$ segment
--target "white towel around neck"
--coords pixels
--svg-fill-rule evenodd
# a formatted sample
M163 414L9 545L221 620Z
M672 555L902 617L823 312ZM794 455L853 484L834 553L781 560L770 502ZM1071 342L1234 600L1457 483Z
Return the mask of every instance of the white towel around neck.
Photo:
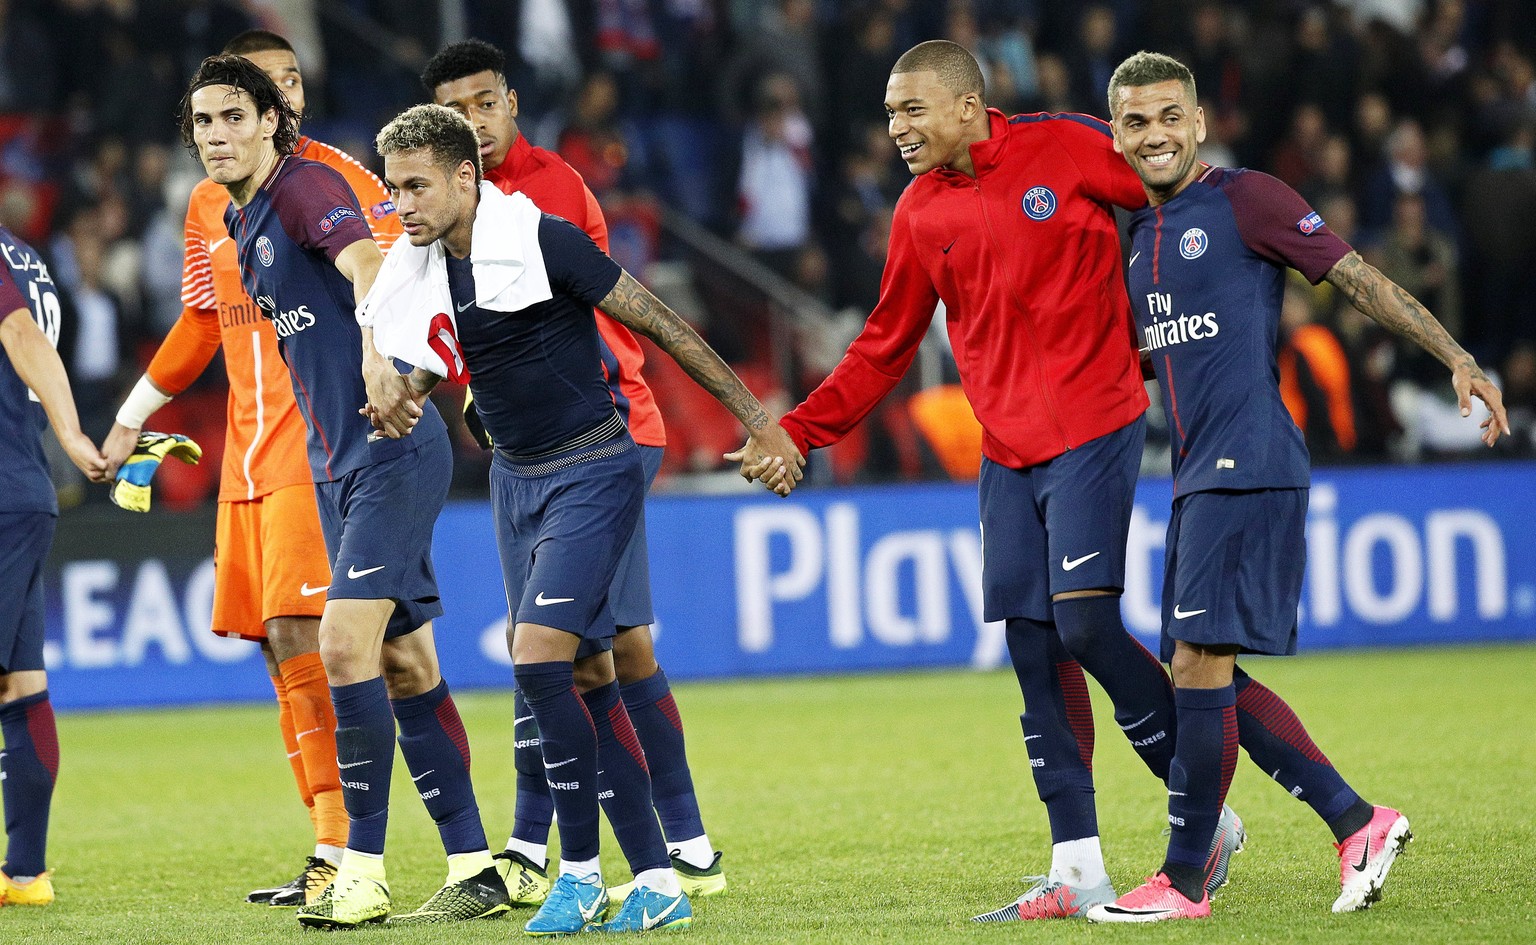
M373 328L374 345L382 355L399 359L443 377L453 377L462 372L462 361L455 372L444 362L441 317L446 319L453 338L458 336L455 307L450 294L445 251L440 240L423 247L413 246L403 234L392 246L373 285L355 313L360 325ZM471 255L476 305L484 310L516 312L553 297L537 235L542 212L521 192L506 194L484 180L479 185L480 198L471 235ZM430 343L436 334L439 345ZM454 345L453 356L460 358Z

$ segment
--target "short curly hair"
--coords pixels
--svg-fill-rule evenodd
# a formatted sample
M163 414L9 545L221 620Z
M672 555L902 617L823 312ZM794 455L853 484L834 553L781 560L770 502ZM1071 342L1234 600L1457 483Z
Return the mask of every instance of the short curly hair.
M488 70L506 82L506 56L498 47L479 39L471 39L446 46L432 57L425 66L420 79L428 94L432 95L438 86Z
M239 55L218 55L203 60L193 77L179 105L179 124L183 146L196 155L197 147L193 132L192 96L198 90L211 85L226 85L252 96L259 117L271 109L276 111L278 123L272 142L281 156L295 153L299 136L299 116L289 104L286 98L265 72L249 60Z
M475 167L477 183L482 173L478 137L466 118L452 109L433 104L423 104L409 108L387 124L378 134L375 141L376 151L385 158L398 153L428 149L443 168L451 173L463 162L468 161Z

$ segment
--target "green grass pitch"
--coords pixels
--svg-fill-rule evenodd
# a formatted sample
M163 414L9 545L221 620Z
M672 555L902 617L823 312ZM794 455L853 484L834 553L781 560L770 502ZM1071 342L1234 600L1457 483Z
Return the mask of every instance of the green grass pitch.
M1039 942L1529 943L1536 940L1536 737L1531 734L1536 647L1502 646L1347 653L1245 663L1252 673L1291 701L1322 748L1365 797L1404 809L1418 837L1393 871L1384 900L1366 914L1332 916L1338 865L1325 827L1244 759L1229 796L1252 836L1208 922L1099 928L1078 922L976 926L967 920L1018 895L1022 875L1046 870L1049 838L1020 742L1018 693L1010 674L953 672L680 685L695 778L712 838L725 850L730 892L699 904L691 940L710 943ZM245 891L294 874L310 842L268 705L62 716L63 767L55 803L50 857L60 898L51 909L0 908L0 943L290 942L304 935L290 911L245 905ZM1135 759L1097 692L1099 809L1108 865L1118 889L1129 889L1161 863L1165 795ZM459 699L475 750L474 775L492 846L506 837L513 805L509 695L465 692ZM398 763L388 865L396 908L413 908L442 882L443 863L435 832ZM511 919L463 926L357 932L374 940L466 943L520 940L524 912ZM607 834L603 851L611 883L628 875Z

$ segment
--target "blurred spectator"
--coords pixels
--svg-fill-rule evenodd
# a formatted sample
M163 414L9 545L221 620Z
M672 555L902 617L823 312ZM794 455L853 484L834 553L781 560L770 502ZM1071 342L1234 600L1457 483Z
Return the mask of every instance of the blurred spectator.
M1464 338L1459 281L1459 267L1455 247L1446 235L1430 228L1426 220L1424 200L1419 194L1405 193L1399 195L1395 205L1392 227L1381 244L1379 268L1387 277L1419 300L1444 326L1454 338ZM1416 345L1412 347L1424 357L1430 357Z
M1104 115L1107 111L1106 91L1110 77L1121 58L1117 37L1117 23L1114 10L1110 6L1097 4L1084 9L1079 24L1079 42L1066 59L1072 86L1072 95L1076 111L1094 115Z
M41 22L27 8L14 6L12 0L0 0L0 112L42 112L55 105L57 86L56 61L49 54L49 42Z
M792 272L795 260L811 236L811 203L816 180L811 156L812 126L800 107L797 87L791 76L776 74L765 77L759 91L755 116L743 134L737 194L741 217L737 233L738 242L752 250L766 264L786 277Z
M1536 216L1536 126L1525 124L1515 127L1505 143L1491 153L1484 166L1473 172L1465 188L1463 211L1469 248L1468 264L1469 310L1478 317L1469 333L1485 357L1495 358L1518 340L1536 340L1536 230L1531 225Z
M841 35L851 37L851 42L829 51L830 66L828 146L834 154L848 146L854 134L869 120L882 114L881 106L891 66L906 47L897 48L895 22L889 12L873 4L850 4L838 29Z
M1351 454L1356 446L1356 432L1347 356L1336 334L1318 321L1308 295L1293 286L1288 285L1282 306L1280 336L1283 342L1279 353L1280 387L1282 397L1297 426L1302 430L1307 447L1315 462L1335 462Z
M1504 385L1502 390L1512 433L1507 449L1521 455L1536 455L1536 345L1528 342L1517 345L1503 362L1502 371Z
M765 76L776 73L788 75L796 82L804 111L816 127L822 127L826 117L826 89L822 77L820 39L813 0L774 0L764 5L755 23L743 34L739 50L732 58L719 84L726 94L725 117L741 119L753 114L755 89Z
M1327 120L1321 108L1309 101L1297 106L1292 116L1289 132L1284 136L1271 161L1274 175L1298 191L1309 189L1313 183L1327 137Z
M1378 230L1390 225L1398 195L1407 194L1419 195L1424 200L1425 216L1432 228L1453 236L1459 231L1448 192L1427 166L1427 151L1421 127L1417 121L1407 119L1398 123L1386 141L1384 161L1366 183L1361 205L1361 225L1368 230Z

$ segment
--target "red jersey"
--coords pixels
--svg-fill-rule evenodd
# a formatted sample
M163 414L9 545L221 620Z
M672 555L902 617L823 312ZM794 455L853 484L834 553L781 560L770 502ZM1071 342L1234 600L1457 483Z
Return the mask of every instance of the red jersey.
M485 178L505 193L519 191L532 200L541 211L564 218L584 230L604 253L609 251L608 230L599 204L578 173L555 153L530 145L522 134L517 135L503 163L484 174ZM641 374L645 356L636 338L627 328L595 309L604 372L615 402L628 425L632 437L638 445L664 446L666 441L662 418L654 396Z
M1147 202L1139 178L1113 149L1109 124L1082 114L1027 114L1009 118L990 108L991 137L969 147L977 177L939 167L918 177L907 187L895 208L879 300L862 331L831 375L781 422L802 449L831 445L847 434L904 376L941 298L963 388L984 430L982 454L1014 469L1035 465L1133 422L1148 406L1135 344L1112 205L1136 209Z

